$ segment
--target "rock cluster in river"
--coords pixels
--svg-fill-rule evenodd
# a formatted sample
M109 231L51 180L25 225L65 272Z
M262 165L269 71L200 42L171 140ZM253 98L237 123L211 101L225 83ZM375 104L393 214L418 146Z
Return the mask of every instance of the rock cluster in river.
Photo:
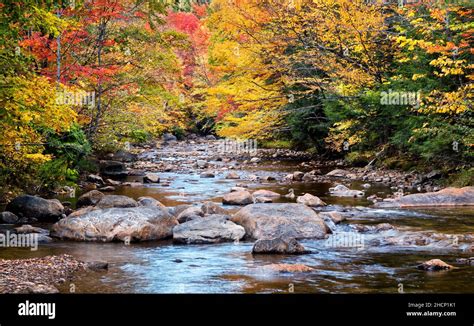
M147 241L171 238L173 234L173 227L178 224L177 219L169 214L167 210L157 207L130 207L126 208L112 208L89 210L84 210L83 214L80 214L73 217L69 216L54 224L51 231L51 236L61 239L75 240L80 241L96 241L100 242L123 241Z
M427 271L433 271L448 270L453 268L454 267L450 265L439 259L433 259L428 261L427 261L419 265L418 268Z
M254 245L252 251L253 254L288 254L293 255L304 254L309 252L297 240L293 238L289 238L279 237L280 238L269 239L265 239L257 240Z
M273 183L286 186L292 183L329 182L345 183L348 187L339 183L330 189L330 196L359 197L365 196L364 191L352 189L352 180L390 184L404 187L422 183L418 176L389 171L374 171L355 168L346 169L338 163L339 168L324 175L319 168L320 162L304 162L292 173L260 171L244 171L250 167L261 167L269 161L292 156L284 151L263 151L262 155L252 158L220 153L216 150L218 143L196 139L177 143L175 147L166 148L132 157L125 152L111 156L99 162L101 175L88 175L87 181L93 190L82 195L77 202L77 210L71 214L59 201L30 196L22 196L12 201L0 217L1 221L10 224L29 221L59 221L52 226L51 235L58 239L107 242L114 241L146 241L170 239L179 244L210 244L229 241L251 240L255 241L252 254L301 254L309 252L297 241L302 238L323 239L351 214L331 209L319 198L308 193L298 197L291 191L287 196L268 190L253 190L256 183L268 188ZM143 187L143 183L149 183L146 187L164 186L172 183L164 175L162 180L157 173L162 171L189 173L205 178L216 178L232 186L231 192L223 196L222 204L242 207L224 207L214 202L206 202L201 205L180 205L168 208L157 200L150 197L133 198L115 195L106 195L102 191L112 191L116 186ZM406 232L401 236L397 227L388 223L370 224L354 224L338 226L347 230L367 235L367 244L377 246L393 245L404 246L422 246L439 245L454 248L452 239L448 236L418 232ZM474 186L460 189L450 188L436 192L403 196L378 203L377 207L453 206L474 205ZM311 267L300 265L275 264L269 266L271 270L296 272L311 271ZM436 260L423 263L420 268L426 270L447 269L453 267L442 262ZM472 248L473 235L461 235L458 241L463 241L461 250ZM143 177L143 182L136 178L129 182L116 181L106 177L122 177L131 175ZM14 232L47 234L29 225ZM176 158L174 162L159 159L161 151L167 151L168 156ZM283 199L290 199L298 203L271 203ZM103 264L97 263L97 269L105 268ZM362 188L368 189L372 186L366 183ZM165 142L175 142L169 136ZM424 179L434 179L435 174ZM200 180L206 183L213 180ZM239 208L238 213L230 214Z
M245 229L242 227L230 221L230 216L224 215L216 215L212 214L204 217L191 220L174 227L173 232L173 240L178 243L195 244L204 244L233 241L239 241L245 236Z
M271 264L263 267L264 270L273 271L271 272L288 273L295 273L310 272L314 270L314 268L301 264Z
M362 197L365 195L363 191L356 190L352 190L347 187L343 185L336 185L336 186L329 189L330 195L340 197L352 197L356 198L358 197Z
M474 206L474 187L466 187L462 188L448 188L435 192L413 194L407 195L397 199L389 199L375 204L376 207L393 208L427 207L446 206Z
M306 193L306 194L297 198L297 203L300 203L309 206L313 207L322 206L326 206L326 203L324 202L319 198L313 195Z
M196 168L201 176L210 178L219 177L233 179L239 178L257 182L267 182L276 181L285 183L292 182L324 182L361 180L365 182L381 183L403 189L420 188L427 190L437 189L433 184L442 174L436 170L426 174L406 173L402 171L361 168L354 167L350 168L344 167L346 163L342 160L329 161L325 160L315 160L308 153L283 149L258 149L258 156L253 156L248 153L235 153L221 150L222 140L212 139L197 136L187 137L180 141L166 141L175 138L170 134L157 149L154 144L134 148L134 154L123 151L109 155L99 162L102 177L121 177L135 175L144 176L144 182L157 183L159 179L156 172L196 172ZM252 166L273 164L286 160L298 161L305 160L299 164L301 169L285 176L281 173L271 173L267 175L261 175L247 176L236 171L229 170L240 170ZM321 173L321 168L338 167L326 174ZM174 159L174 162L159 159L162 155ZM95 180L90 181L100 186L104 189L102 182ZM134 186L135 182L127 182L123 185ZM109 187L117 186L106 182L104 183ZM150 174L153 180L149 180Z
M238 191L229 193L223 196L223 204L232 205L246 205L254 203L254 199L250 192L249 192L245 190L241 190L243 191Z
M14 214L25 222L33 222L40 221L38 222L56 221L64 215L64 206L56 199L44 199L40 197L27 195L23 195L15 198L6 206L6 211ZM14 218L10 215L12 219Z
M232 221L244 227L246 232L246 237L253 239L270 239L280 237L288 237L297 239L312 238L324 238L329 231L321 217L313 210L307 206L302 204L293 204L278 203L274 204L254 204L246 206L240 210L232 217Z

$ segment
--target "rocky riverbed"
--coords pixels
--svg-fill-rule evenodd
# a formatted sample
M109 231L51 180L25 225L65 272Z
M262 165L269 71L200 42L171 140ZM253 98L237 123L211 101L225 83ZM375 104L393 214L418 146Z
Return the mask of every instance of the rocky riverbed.
M37 251L15 247L3 248L0 253L5 271L9 268L8 262L25 262L24 267L34 270L44 256L71 254L60 259L68 267L64 277L44 272L50 281L37 281L39 289L66 292L69 280L58 286L52 279L67 279L92 261L100 260L108 263L109 271L102 274L88 273L73 283L79 292L138 292L142 293L197 292L286 292L289 284L297 284L296 291L344 293L353 292L397 292L397 282L407 282L406 288L420 292L473 292L474 288L464 280L474 275L472 265L474 253L474 188L436 189L436 174L422 175L344 167L342 162L323 162L312 160L303 153L284 150L258 150L256 155L223 151L219 140L194 138L179 143L172 139L155 146L148 146L109 156L100 162L101 174L88 176L76 193L67 188L53 200L23 195L10 202L1 216L0 235L42 235ZM20 285L28 281L16 280L17 288L3 288L3 292L36 291ZM435 279L428 274L434 271L445 274Z
M86 270L87 266L86 264L75 259L69 255L60 255L58 256L50 256L39 258L24 259L0 260L0 293L58 293L59 291L55 286L72 279L74 274L77 272Z

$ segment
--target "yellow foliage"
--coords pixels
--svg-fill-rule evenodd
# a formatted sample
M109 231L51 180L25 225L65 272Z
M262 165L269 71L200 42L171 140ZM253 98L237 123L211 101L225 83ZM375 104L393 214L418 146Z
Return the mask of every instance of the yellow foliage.
M362 0L311 0L293 1L285 5L279 0L262 1L256 0L241 0L237 1L215 0L211 4L212 13L207 20L207 25L212 34L212 44L209 51L209 59L212 76L209 87L201 93L205 96L204 113L215 117L219 123L218 134L223 136L254 137L270 137L272 131L277 130L282 118L282 107L290 101L284 91L288 89L301 89L290 94L294 99L323 90L335 91L342 95L356 95L360 89L374 85L381 76L382 67L377 58L381 46L375 41L386 27L385 22L386 16L378 5L371 5ZM295 68L295 64L304 64L309 71L320 71L319 74L306 74Z
M4 109L1 114L0 125L2 132L0 136L0 142L2 162L0 168L8 166L24 167L43 163L51 159L51 156L42 154L44 148L43 144L46 140L43 135L45 130L50 130L58 133L68 131L76 119L77 113L68 106L56 103L57 91L55 86L46 77L20 76L18 77L9 77L4 83L9 86L6 90L7 94L1 94L5 98Z

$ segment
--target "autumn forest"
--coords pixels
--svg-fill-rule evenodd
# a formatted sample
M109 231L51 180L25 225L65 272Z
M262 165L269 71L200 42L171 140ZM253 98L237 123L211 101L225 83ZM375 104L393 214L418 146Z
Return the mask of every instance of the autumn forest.
M0 11L0 322L9 314L21 319L38 315L52 319L61 318L131 318L191 317L248 318L248 311L280 318L365 318L381 320L394 316L397 321L424 313L443 321L471 317L474 288L474 10L473 1L459 0L1 0ZM233 301L234 296L162 296L152 294L260 294ZM107 294L103 297L61 294ZM27 294L59 294L46 297Z
M343 158L352 165L363 166L369 164L408 171L412 169L428 170L436 168L446 173L448 182L459 186L472 185L473 134L473 8L466 2L421 1L404 5L391 1L333 0L218 0L206 1L126 0L48 1L19 0L1 2L0 84L0 180L3 193L18 190L41 191L76 182L81 174L92 169L90 156L116 151L132 144L144 143L170 132L179 139L190 133L216 136L223 139L255 139L261 147L298 149L325 158Z

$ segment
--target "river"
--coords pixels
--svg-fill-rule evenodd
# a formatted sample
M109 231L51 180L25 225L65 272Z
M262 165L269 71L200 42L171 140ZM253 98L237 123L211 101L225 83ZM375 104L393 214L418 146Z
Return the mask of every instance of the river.
M299 169L297 163L279 162L265 162L248 168L235 170L241 174L243 180L228 180L219 174L214 178L200 178L198 171L189 170L159 173L162 180L160 184L145 184L139 187L118 187L114 193L132 197L151 196L170 207L180 204L198 203L208 200L220 203L222 196L238 183L247 183L250 188L272 190L284 195L292 188L296 195L310 193L319 197L331 206L323 210L349 208L357 213L341 224L332 227L335 233L351 231L350 225L374 225L382 223L389 223L396 228L373 233L364 233L360 247L328 246L328 240L305 240L300 242L313 253L297 256L252 256L252 242L227 243L208 245L176 245L169 241L153 242L127 245L120 243L86 243L59 241L40 245L38 251L16 248L1 249L0 258L26 258L67 253L85 261L106 261L110 264L107 272L84 272L73 281L74 287L68 282L60 286L60 292L93 293L351 293L425 293L474 293L474 267L456 264L457 258L474 256L465 243L447 243L445 237L438 241L433 240L438 235L472 234L474 230L474 208L433 209L429 210L395 210L369 209L370 203L364 199L330 197L327 190L336 183L302 183L285 184L277 182L255 183L244 180L247 174L260 174L280 176ZM277 273L263 267L273 263L304 264L313 268L312 272L300 273ZM456 269L440 272L427 272L419 270L415 267L422 262L434 258L439 258L450 264L455 265ZM384 196L391 192L390 188L381 184L373 184L366 195L376 194ZM425 234L423 246L403 241L404 237L416 234ZM180 160L173 155L167 156L162 151L154 154L162 160L180 165ZM356 182L351 185L353 189L362 189L361 183ZM128 177L128 181L141 181L141 177ZM238 207L226 207L236 212ZM280 199L284 202L291 199Z

